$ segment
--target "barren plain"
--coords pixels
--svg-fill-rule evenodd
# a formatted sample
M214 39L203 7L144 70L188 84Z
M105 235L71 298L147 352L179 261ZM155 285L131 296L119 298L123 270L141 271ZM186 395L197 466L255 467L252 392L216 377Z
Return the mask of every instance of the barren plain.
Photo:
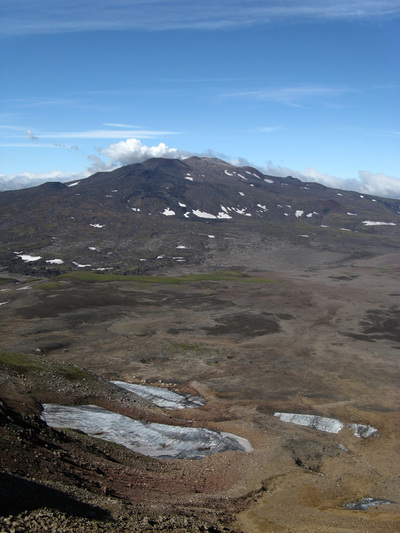
M69 275L49 281L2 278L0 297L0 352L26 354L50 365L73 364L101 378L61 381L56 371L42 370L42 382L37 373L21 368L18 372L2 364L1 396L6 405L38 425L40 437L18 432L5 411L1 444L1 464L3 489L15 495L24 484L25 494L30 494L29 482L38 484L42 490L59 490L63 498L44 497L35 508L53 508L50 523L80 530L144 531L149 530L275 532L394 532L400 529L399 405L400 293L400 256L387 250L362 256L319 255L305 269L301 250L292 252L293 262L271 257L269 268L250 271L243 267L235 274L171 282L156 276L152 282L87 280ZM45 401L74 404L95 403L135 418L228 431L250 440L253 452L229 451L198 460L157 460L78 433L49 430L37 418ZM207 401L201 408L170 411L152 407L142 400L131 403L108 382L112 380L148 384L202 396ZM347 426L336 435L278 420L274 412L312 414L375 427L380 435L360 439ZM3 519L3 524L32 524L33 509L13 500L9 513L20 518ZM346 505L369 497L393 502L352 511ZM72 499L73 506L59 506L64 497ZM92 518L78 506L91 506Z

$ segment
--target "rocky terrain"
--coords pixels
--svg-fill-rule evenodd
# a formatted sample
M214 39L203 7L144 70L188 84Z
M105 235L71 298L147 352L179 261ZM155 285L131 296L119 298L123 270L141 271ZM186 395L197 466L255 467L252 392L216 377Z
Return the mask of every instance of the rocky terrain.
M398 232L398 202L261 175L257 170L232 167L220 161L192 159L184 161L151 161L88 178L73 186L47 185L28 191L1 193L0 372L0 523L4 531L83 531L382 532L398 531L400 519L399 421L400 263ZM43 403L70 405L97 405L137 420L232 433L250 441L254 451L229 450L197 460L152 458L76 430L49 428L41 418ZM206 403L193 408L165 409L110 382L117 380L201 396ZM297 413L336 421L337 433L285 421L275 413ZM354 424L377 429L368 436L355 435ZM374 505L361 506L370 497Z

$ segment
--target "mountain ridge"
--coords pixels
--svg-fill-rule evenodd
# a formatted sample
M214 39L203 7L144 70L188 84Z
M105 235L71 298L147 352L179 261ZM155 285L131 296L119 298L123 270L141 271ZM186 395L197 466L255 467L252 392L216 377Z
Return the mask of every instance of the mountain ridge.
M284 178L266 175L251 167L238 167L218 159L193 156L185 160L154 158L106 172L98 172L87 178L66 183L50 182L29 189L0 192L0 266L15 271L22 267L50 273L79 268L148 271L166 269L178 264L211 266L213 257L218 267L229 240L247 247L252 240L255 248L249 254L270 247L272 241L298 246L324 246L334 251L368 241L369 246L398 246L400 212L399 201L332 188L316 183L306 183L290 176ZM246 266L246 260L242 257L232 263ZM26 257L41 257L34 261Z

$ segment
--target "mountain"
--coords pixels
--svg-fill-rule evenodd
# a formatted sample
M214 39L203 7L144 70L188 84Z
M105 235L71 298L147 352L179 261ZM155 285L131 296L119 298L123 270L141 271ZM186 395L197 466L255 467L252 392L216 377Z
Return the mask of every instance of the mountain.
M154 158L141 163L125 166L109 172L101 172L81 180L67 183L51 182L27 189L0 193L0 265L8 270L50 274L78 268L97 270L109 269L118 272L139 272L174 269L196 265L201 268L230 266L247 267L251 263L252 268L284 266L285 249L296 247L309 260L315 251L322 249L333 254L352 253L362 249L363 253L376 247L398 246L400 212L399 201L330 188L316 183L306 183L291 177L282 178L265 175L252 167L237 167L215 158L192 157L185 160Z

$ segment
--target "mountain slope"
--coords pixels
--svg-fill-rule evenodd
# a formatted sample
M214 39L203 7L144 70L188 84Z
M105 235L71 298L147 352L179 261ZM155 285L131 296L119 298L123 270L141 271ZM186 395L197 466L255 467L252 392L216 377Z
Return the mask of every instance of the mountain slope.
M187 264L226 266L227 256L235 248L245 247L247 251L230 257L228 262L245 267L249 257L287 243L291 246L322 246L333 252L368 246L397 246L399 231L399 201L329 188L316 183L305 183L291 177L281 178L263 175L260 171L249 167L236 167L218 159L192 157L185 160L151 159L139 164L125 166L110 172L97 173L85 179L67 184L47 183L34 188L0 193L0 265L12 270L54 271L82 268L145 271Z

